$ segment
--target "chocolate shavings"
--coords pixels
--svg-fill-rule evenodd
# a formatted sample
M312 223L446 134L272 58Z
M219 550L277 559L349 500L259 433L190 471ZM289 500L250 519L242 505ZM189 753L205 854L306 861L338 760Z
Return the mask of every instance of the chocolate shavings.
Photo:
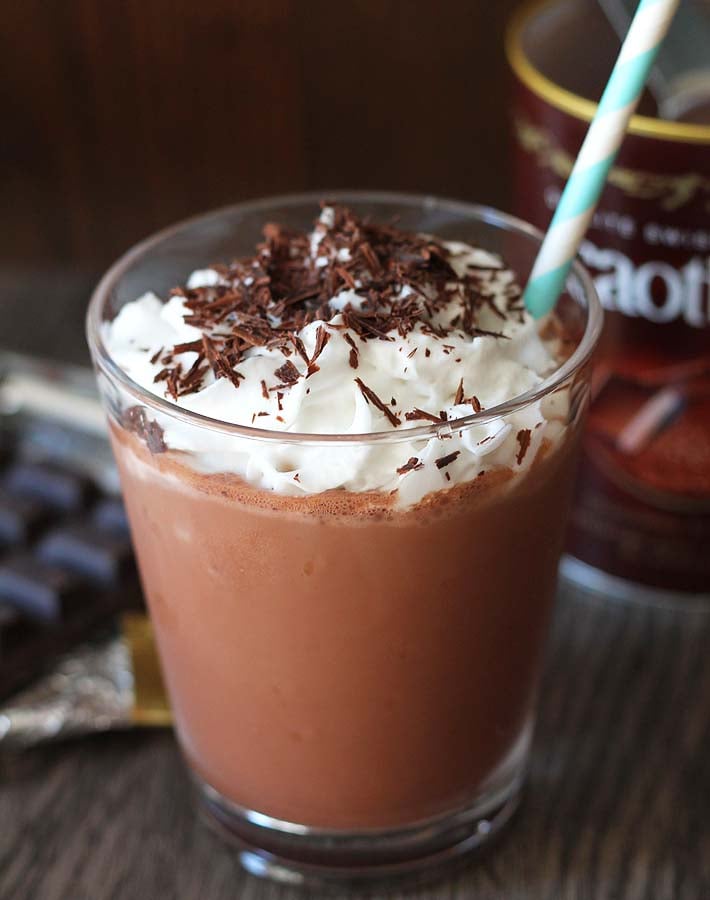
M435 463L438 469L442 469L454 462L460 454L460 451L454 451L449 454L436 459Z
M286 386L291 386L297 382L301 376L298 370L290 360L287 360L282 366L275 370L276 377Z
M133 406L123 411L121 418L122 425L126 430L134 433L145 442L149 450L153 454L164 453L167 449L164 439L164 431L158 423L148 418L145 407Z
M410 457L407 462L396 470L397 474L403 475L410 471L422 469L423 465L417 457Z
M194 288L174 288L172 296L180 296L187 312L184 321L202 331L202 338L159 351L151 357L152 365L163 365L155 380L165 383L167 393L175 399L200 389L210 368L217 379L226 378L237 388L244 377L236 367L252 348L263 346L281 351L286 358L295 353L304 361L306 379L318 371L317 361L332 334L322 326L318 328L313 354L309 360L299 332L313 321L328 322L336 315L330 301L345 289L363 298L356 306L346 302L340 311L345 328L359 336L361 341L403 339L416 327L438 341L457 331L474 336L506 337L478 327L479 312L487 305L499 318L520 317L520 288L512 283L504 289L508 308L503 312L491 291L491 274L487 266L471 267L465 275L459 277L450 262L451 254L443 242L359 218L344 206L331 206L332 225L316 224L319 240L316 259L312 253L310 235L269 222L263 229L263 239L252 256L214 267L220 277L217 284ZM284 389L294 385L300 376L294 365L285 364L276 371ZM446 327L437 320L455 295L460 298L461 310ZM350 345L349 366L359 368L359 349L347 331L343 335ZM195 352L196 358L189 368L173 359L178 353ZM443 352L451 352L453 344L443 344Z
M414 410L405 413L405 419L409 421L426 420L438 424L442 424L446 419L426 411L419 408L414 408Z
M322 326L318 326L316 333L316 338L313 355L310 360L306 360L308 368L306 377L309 377L320 369L316 364L316 361L321 354L330 339L330 333Z
M356 377L354 380L365 398L366 401L369 402L383 413L391 424L395 427L401 425L401 420L377 395L373 390L366 385L360 378Z
M464 387L463 378L461 378L454 398L454 405L459 405L463 402L464 396Z
M531 438L531 429L522 429L517 432L516 438L519 445L519 449L516 457L517 465L521 464L526 454L530 444Z

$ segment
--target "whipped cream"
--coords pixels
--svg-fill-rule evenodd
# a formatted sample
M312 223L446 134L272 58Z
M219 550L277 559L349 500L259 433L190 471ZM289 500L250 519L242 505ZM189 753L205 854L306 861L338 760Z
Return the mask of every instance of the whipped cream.
M279 432L279 442L237 437L151 413L162 428L166 448L189 453L192 466L200 471L234 473L257 487L290 495L333 490L396 492L399 506L413 505L429 493L471 480L482 472L503 467L521 473L530 466L543 439L553 442L559 438L567 411L567 393L558 392L501 419L431 438L349 445L313 445L289 442L289 433L336 434L348 435L398 431L429 423L418 410L448 421L469 415L477 408L489 409L538 386L558 365L555 346L542 340L531 317L525 312L501 316L516 280L498 257L464 243L442 242L449 254L448 263L461 279L468 272L486 270L485 291L490 300L477 311L475 335L453 326L461 316L464 290L458 280L447 284L447 303L438 306L427 323L418 321L405 335L393 330L387 340L363 338L345 324L344 311L361 309L363 298L356 285L341 289L328 301L333 316L304 325L297 333L310 360L316 354L319 328L328 334L312 373L298 352L287 357L300 376L293 384L281 384L275 375L286 361L282 348L251 346L235 366L240 375L238 386L208 369L197 389L171 400L179 407L229 423ZM150 292L124 305L113 321L104 324L102 338L109 353L130 378L148 392L165 398L165 381L155 380L165 365L160 359L166 348L199 340L204 332L184 320L191 315L184 296L173 296L165 302ZM320 266L322 237L333 224L332 211L325 208L308 244L315 267ZM187 289L218 286L225 276L217 269L200 269L191 274ZM195 351L177 353L171 361L188 371L198 358ZM369 399L363 385L387 406L387 414ZM412 299L413 289L404 285L397 300ZM339 262L348 260L348 249L337 249Z

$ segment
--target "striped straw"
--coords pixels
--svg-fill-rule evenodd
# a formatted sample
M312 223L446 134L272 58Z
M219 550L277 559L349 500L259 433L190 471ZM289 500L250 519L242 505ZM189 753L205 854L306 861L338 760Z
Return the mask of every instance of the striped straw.
M660 45L669 27L680 0L641 0L618 58L557 207L533 267L524 295L526 307L536 319L551 311L564 287L571 264L586 231L631 117L635 109Z

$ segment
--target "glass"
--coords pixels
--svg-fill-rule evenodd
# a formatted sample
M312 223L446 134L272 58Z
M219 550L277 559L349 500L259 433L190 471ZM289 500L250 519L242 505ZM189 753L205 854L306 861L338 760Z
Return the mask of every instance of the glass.
M494 408L451 422L363 435L285 434L228 424L178 408L140 388L115 365L102 341L101 324L149 288L162 297L199 267L251 253L266 221L307 229L317 213L319 195L298 195L233 206L178 225L137 246L113 266L96 289L88 314L88 334L124 490L136 551L181 745L208 816L238 847L240 861L249 871L293 883L316 885L369 882L394 876L418 878L486 843L514 813L525 776L536 692L573 476L577 439L589 395L589 359L600 332L601 310L589 278L577 264L556 312L567 333L579 341L575 351L540 387ZM444 457L450 436L509 420L536 403L548 410L549 443L516 478L496 472L481 481L438 492L430 502L399 510L388 495L329 491L297 499L261 489L230 475L230 458L267 448L281 469L342 466L387 452L398 461L425 447ZM396 217L401 228L474 243L501 254L524 280L537 252L541 235L528 225L487 208L433 198L379 193L336 193L331 199L383 223ZM210 457L188 450L164 452L162 436L179 433L184 446L210 448Z

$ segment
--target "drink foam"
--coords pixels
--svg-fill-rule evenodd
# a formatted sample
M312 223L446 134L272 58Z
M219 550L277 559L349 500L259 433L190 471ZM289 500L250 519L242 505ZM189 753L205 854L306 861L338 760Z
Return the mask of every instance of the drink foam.
M113 321L104 323L102 336L109 354L133 381L152 394L171 399L177 406L228 423L271 430L279 440L263 441L187 424L162 413L148 413L160 425L163 448L189 454L191 464L198 472L234 474L255 487L292 496L342 489L353 492L396 492L397 506L414 505L429 493L471 481L488 470L527 471L545 440L548 446L559 440L567 414L568 395L562 390L498 419L457 430L447 423L497 405L535 388L560 365L558 344L543 340L533 319L523 310L514 274L499 257L467 244L386 231L383 239L341 210L325 207L311 235L297 238L272 231L254 259L195 271L184 288L165 301L150 292L123 306ZM317 445L288 441L292 433L353 435L398 431L435 421L447 435L393 442ZM277 264L289 271L299 265L307 275L306 290L317 281L319 296L299 301L302 284L291 285L292 305L277 288ZM242 298L269 285L273 295L262 306ZM232 297L235 308L222 319L214 311ZM392 246L397 264L388 266L385 245ZM415 249L420 269L406 268ZM352 239L353 228L361 228L360 239Z

